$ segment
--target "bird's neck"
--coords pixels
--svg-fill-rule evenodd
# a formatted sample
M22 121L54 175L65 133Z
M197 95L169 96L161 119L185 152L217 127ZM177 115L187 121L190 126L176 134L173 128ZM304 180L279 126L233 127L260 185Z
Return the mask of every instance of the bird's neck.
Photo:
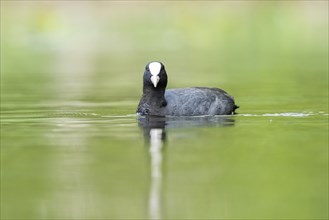
M160 88L156 88L147 86L144 86L143 89L143 94L149 94L150 96L154 96L159 98L160 97L164 97L165 89Z
M164 104L162 103L166 103L164 95L165 91L164 89L148 87L143 87L143 98L144 98L146 102L155 104L155 103L161 106Z

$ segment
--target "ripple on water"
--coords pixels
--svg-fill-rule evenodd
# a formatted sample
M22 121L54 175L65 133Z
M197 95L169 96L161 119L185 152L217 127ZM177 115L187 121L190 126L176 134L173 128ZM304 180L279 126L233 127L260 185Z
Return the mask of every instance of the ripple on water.
M306 112L301 113L295 112L288 112L284 113L274 113L256 114L237 114L240 116L248 116L246 117L253 116L258 116L275 117L300 117L317 116L328 116L328 114L323 112L313 113L314 112L310 112L304 113Z

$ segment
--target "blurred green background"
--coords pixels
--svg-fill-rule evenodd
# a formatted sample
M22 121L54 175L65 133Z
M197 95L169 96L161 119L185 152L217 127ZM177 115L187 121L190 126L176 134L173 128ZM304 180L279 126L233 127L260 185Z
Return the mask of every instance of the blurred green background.
M33 98L58 99L59 95L64 94L59 98L94 101L107 101L109 96L114 96L121 100L127 97L139 98L141 87L141 77L145 64L151 60L160 60L166 65L170 79L169 87L200 86L216 86L231 90L232 95L263 98L269 94L281 97L286 95L286 87L294 87L294 99L305 96L322 94L322 101L326 102L328 81L328 1L268 1L168 2L64 1L1 1L1 65L2 97L4 102L20 98L20 93ZM242 99L244 110L249 111L248 105L244 105L246 100ZM322 110L327 107L324 103Z
M328 1L91 1L1 1L1 219L155 219L160 218L177 219L328 219ZM234 126L224 127L202 122L196 127L183 121L168 122L166 146L162 153L163 161L162 165L163 179L157 190L159 209L154 211L149 204L155 180L150 175L152 155L149 155L143 129L139 128L134 115L142 90L142 76L146 62L158 60L165 64L169 78L168 88L196 86L220 87L234 96L240 108L238 115L229 117Z

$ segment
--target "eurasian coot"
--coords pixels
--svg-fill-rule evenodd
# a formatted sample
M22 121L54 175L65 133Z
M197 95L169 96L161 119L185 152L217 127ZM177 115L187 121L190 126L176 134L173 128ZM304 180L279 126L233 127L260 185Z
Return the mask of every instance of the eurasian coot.
M168 79L164 65L160 62L151 62L146 65L143 80L143 93L137 109L137 114L142 115L167 116L189 116L212 115L227 115L234 114L236 108L238 108L234 101L233 97L226 93L224 90L216 88L196 87L189 88L171 89L166 90L167 82Z

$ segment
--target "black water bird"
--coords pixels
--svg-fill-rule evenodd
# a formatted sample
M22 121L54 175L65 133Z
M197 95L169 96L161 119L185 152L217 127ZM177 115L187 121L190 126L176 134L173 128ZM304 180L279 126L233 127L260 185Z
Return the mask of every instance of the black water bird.
M146 65L143 77L143 94L140 100L137 110L138 115L169 116L189 116L212 115L229 115L234 114L238 106L235 105L234 98L223 90L218 88L197 87L173 89L166 89L168 77L164 65L160 62L151 62Z

